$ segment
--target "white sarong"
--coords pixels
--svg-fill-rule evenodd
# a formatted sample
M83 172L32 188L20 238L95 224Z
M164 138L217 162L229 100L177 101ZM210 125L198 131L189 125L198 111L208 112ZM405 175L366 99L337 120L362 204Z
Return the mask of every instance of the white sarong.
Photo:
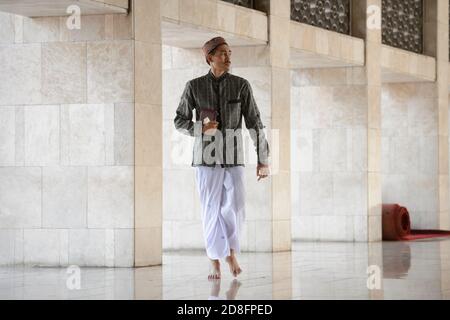
M219 166L213 167L200 166L196 167L196 173L197 187L202 208L202 219L203 233L207 256L213 260L217 260L222 259L230 255L230 249L234 249L235 253L240 253L240 249L239 238L245 218L245 202L244 167L240 166L225 168Z

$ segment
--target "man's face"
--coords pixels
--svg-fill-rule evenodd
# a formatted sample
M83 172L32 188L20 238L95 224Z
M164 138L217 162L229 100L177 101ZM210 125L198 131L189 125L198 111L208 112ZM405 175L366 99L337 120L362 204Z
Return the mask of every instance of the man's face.
M231 53L232 53L228 45L224 44L217 48L214 54L215 55L210 54L210 65L219 70L229 71L231 64Z

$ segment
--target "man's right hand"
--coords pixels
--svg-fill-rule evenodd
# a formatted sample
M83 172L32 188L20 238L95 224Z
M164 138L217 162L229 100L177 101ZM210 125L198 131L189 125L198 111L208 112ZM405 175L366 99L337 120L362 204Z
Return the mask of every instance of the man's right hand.
M216 133L219 123L215 121L211 121L206 124L203 125L203 133L207 135L214 136Z

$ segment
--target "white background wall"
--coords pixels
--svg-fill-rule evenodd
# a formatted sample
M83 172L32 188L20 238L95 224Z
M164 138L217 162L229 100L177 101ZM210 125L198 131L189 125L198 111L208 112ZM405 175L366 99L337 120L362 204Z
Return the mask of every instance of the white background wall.
M357 241L365 239L365 219L364 214L366 197L365 176L362 174L366 167L366 139L364 103L363 69L355 68L336 68L334 69L312 69L293 72L292 108L293 118L292 166L293 214L293 235L294 239L315 240L334 240ZM407 207L410 213L413 228L422 229L438 228L438 167L437 111L433 100L435 95L435 85L431 83L401 83L382 85L382 203L397 203Z
M406 207L409 211L412 224L412 228L423 229L438 229L438 158L438 115L434 100L436 85L423 83L411 84L403 83L384 85L382 89L382 161L383 203L398 203Z
M55 17L31 19L0 12L0 253L0 264L20 263L43 265L133 266L134 236L134 72L131 16L106 15L86 16L81 17L81 30L67 30L64 18Z
M367 176L365 172L367 168L367 101L363 70L362 68L328 68L296 70L292 72L292 102L291 106L292 118L292 168L293 238L299 240L348 241L367 241Z

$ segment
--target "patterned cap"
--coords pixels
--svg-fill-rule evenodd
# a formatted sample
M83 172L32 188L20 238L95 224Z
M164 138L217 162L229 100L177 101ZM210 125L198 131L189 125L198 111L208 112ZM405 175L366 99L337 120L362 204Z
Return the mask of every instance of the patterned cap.
M228 45L226 41L223 37L215 37L205 43L202 49L207 63L210 64L207 57L212 51L221 45L226 44Z

